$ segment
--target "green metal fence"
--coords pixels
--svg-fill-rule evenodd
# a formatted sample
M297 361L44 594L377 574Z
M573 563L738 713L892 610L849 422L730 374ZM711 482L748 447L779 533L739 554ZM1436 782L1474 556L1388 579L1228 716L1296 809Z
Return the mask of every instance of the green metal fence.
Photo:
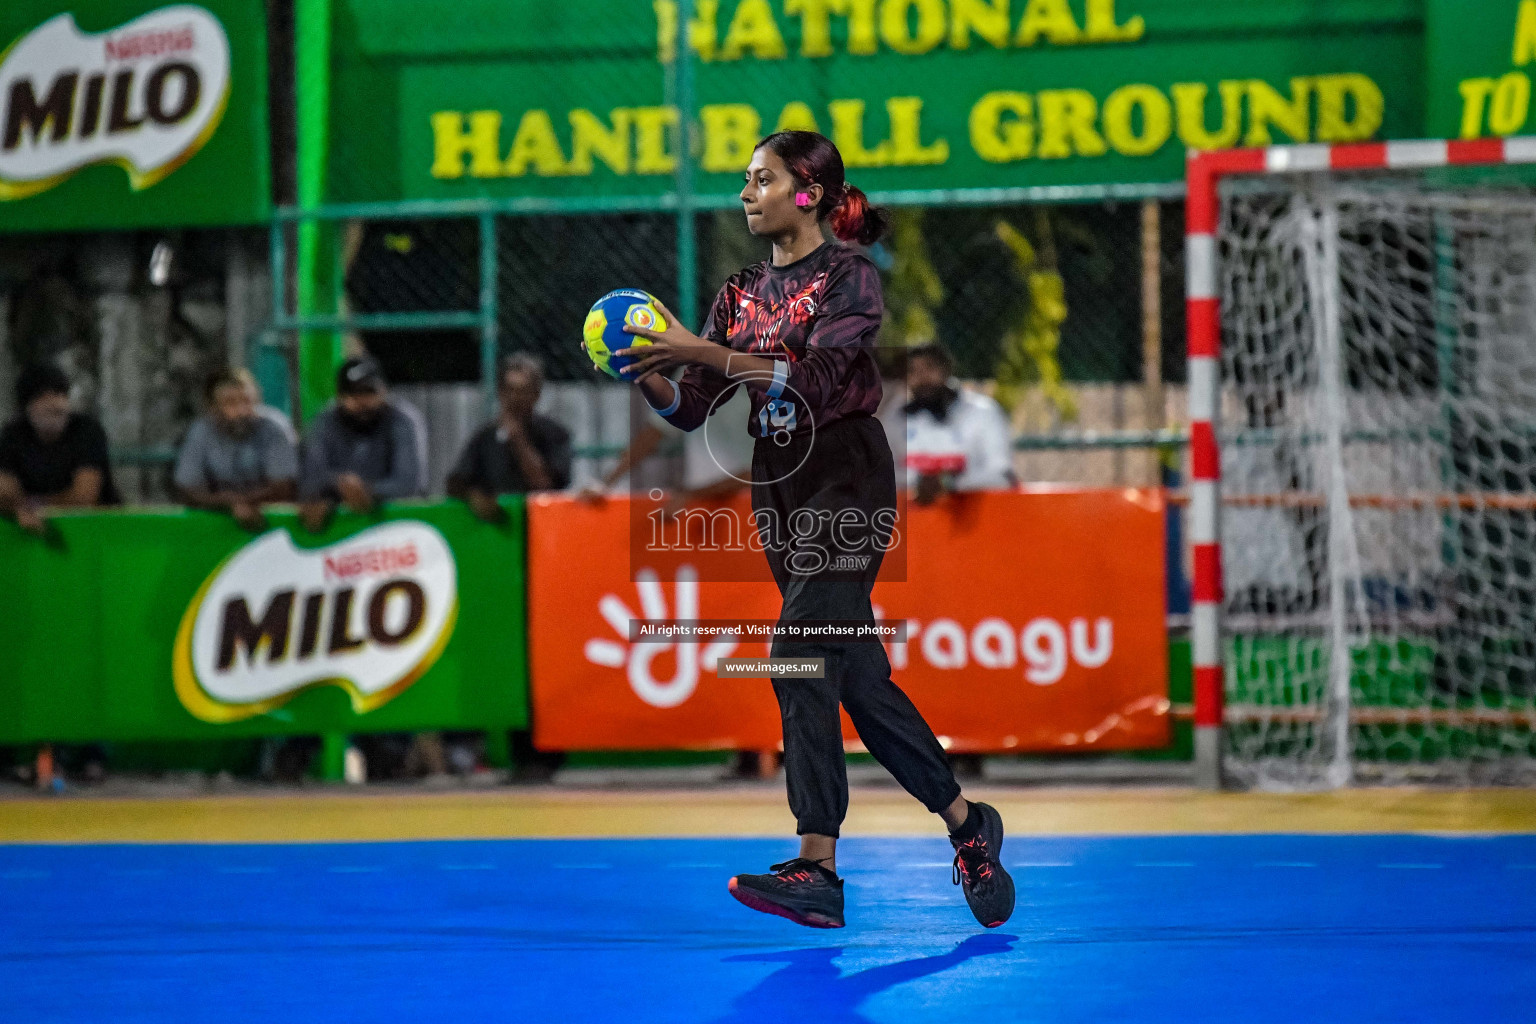
M485 200L332 205L310 210L280 208L270 231L275 303L265 350L283 352L306 419L328 390L303 348L317 343L338 356L348 335L408 380L479 380L488 414L493 409L495 360L510 351L540 355L552 380L581 380L592 373L578 349L580 324L590 303L612 287L653 290L697 330L703 304L731 272L764 256L763 244L746 233L732 197L666 195L652 199ZM1025 431L1023 447L1048 448L1056 437L1090 449L1168 442L1143 436L1166 425L1161 415L1123 428L1074 420L1073 389L1093 384L1158 386L1183 380L1182 304L1171 299L1182 285L1179 253L1180 205L1158 202L1163 224L1153 275L1165 300L1146 310L1143 202L1102 198L1069 203L997 202L998 196L903 194L873 197L894 206L896 230L870 252L884 272L889 319L882 337L886 345L941 340L955 353L961 377L998 383L1000 400L1043 388L1059 413L1050 430ZM299 277L321 278L327 301L299 309ZM312 267L302 265L300 239L311 229L327 249ZM1149 316L1156 319L1156 366L1145 366Z

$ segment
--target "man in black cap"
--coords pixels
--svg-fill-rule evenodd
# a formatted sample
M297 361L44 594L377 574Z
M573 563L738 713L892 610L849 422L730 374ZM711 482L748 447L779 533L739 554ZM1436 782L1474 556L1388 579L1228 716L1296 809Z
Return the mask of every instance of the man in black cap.
M346 359L337 374L337 401L313 420L304 442L299 484L300 514L306 529L320 531L338 502L357 512L371 511L378 501L418 495L423 492L422 441L414 419L388 399L383 372L375 361L365 356Z

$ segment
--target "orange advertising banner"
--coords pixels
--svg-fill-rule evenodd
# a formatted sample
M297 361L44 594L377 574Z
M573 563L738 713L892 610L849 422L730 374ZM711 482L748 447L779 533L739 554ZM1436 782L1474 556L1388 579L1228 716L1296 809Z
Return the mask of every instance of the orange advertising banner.
M1028 487L1013 491L950 495L931 507L907 506L896 533L906 550L905 579L888 579L884 569L872 595L877 618L907 620L907 642L886 644L895 678L951 752L1080 751L1160 747L1168 743L1169 715L1165 618L1164 503L1156 489L1068 490ZM650 566L631 553L631 499L614 497L592 505L559 495L528 499L530 677L534 742L543 749L774 749L782 742L778 709L769 680L717 678L718 657L766 657L769 643L755 638L630 643L630 620L775 620L781 601L771 581L740 582L739 559L763 554L695 548L667 553ZM745 519L750 513L745 494L719 507ZM857 750L856 736L844 715L845 735Z

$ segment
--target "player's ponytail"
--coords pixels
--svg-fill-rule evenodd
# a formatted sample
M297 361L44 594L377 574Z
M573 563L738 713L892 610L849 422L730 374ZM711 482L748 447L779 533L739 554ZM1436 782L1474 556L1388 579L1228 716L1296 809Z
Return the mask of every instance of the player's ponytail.
M834 235L839 239L869 246L885 231L888 218L883 210L873 207L860 189L846 183L843 160L835 145L817 132L789 130L776 132L762 139L754 149L767 148L781 158L793 177L797 189L813 185L821 185L822 194L815 211L818 219L828 219Z
M888 217L883 209L872 206L863 191L852 185L845 185L842 198L833 209L829 223L835 236L843 241L854 241L862 245L870 245L883 234L887 225Z

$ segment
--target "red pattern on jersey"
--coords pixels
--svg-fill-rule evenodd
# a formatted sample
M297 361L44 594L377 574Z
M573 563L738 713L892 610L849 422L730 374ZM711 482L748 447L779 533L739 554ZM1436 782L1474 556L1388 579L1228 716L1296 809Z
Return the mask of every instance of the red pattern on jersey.
M872 350L883 312L879 274L867 257L840 245L827 244L802 260L778 269L760 262L732 276L715 297L701 336L737 351L782 361L789 370L781 394L770 400L761 381L748 389L753 404L748 429L755 436L767 436L771 423L795 423L789 430L811 429L853 414L873 415L879 408L882 384ZM732 384L721 374L692 364L679 379L678 406L667 418L685 429L696 429L712 411L715 399Z
M758 353L776 349L786 355L792 363L798 356L781 338L783 324L803 325L813 319L820 304L821 293L827 280L827 273L823 271L801 290L776 302L751 293L732 283L726 285L731 294L732 321L727 328L727 338L735 348L735 341L742 333L750 331L754 334L743 351Z

